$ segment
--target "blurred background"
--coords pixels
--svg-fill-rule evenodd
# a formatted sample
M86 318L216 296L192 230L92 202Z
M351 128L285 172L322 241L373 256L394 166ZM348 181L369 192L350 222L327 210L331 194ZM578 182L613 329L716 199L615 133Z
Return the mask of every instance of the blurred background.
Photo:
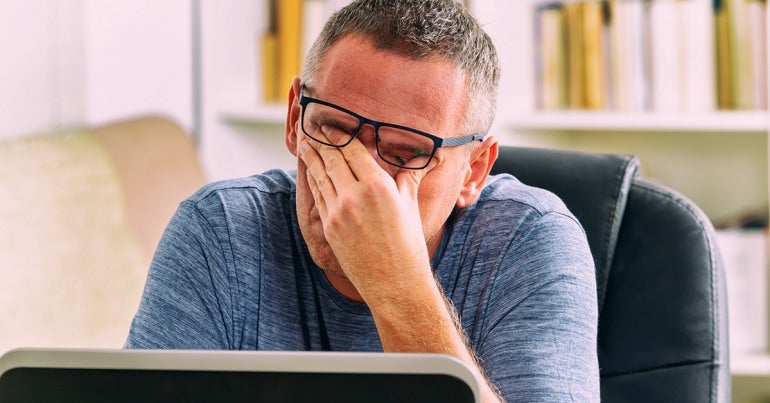
M205 182L255 174L271 168L292 168L295 162L283 145L284 104L291 77L297 73L302 56L328 16L348 0L0 0L0 302L0 351L23 345L120 347L139 298L152 250L177 203ZM734 372L768 374L768 312L767 217L768 213L767 8L764 0L664 0L614 1L466 0L497 45L502 69L498 117L492 131L505 144L633 154L640 158L644 176L678 190L698 204L719 230L719 240L728 270Z

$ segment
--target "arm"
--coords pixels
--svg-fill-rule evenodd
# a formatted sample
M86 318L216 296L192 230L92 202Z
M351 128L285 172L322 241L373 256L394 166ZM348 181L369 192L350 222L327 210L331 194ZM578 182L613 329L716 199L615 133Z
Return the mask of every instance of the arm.
M479 382L482 402L498 402L502 401L494 388L482 370L472 349L470 348L450 302L445 299L437 283L432 278L419 284L415 283L410 291L382 302L366 303L370 306L380 337L384 351L403 352L427 352L449 354L461 359L470 366Z
M225 266L223 254L213 232L191 201L186 201L181 204L165 231L154 256L138 311L134 318L124 348L133 349L230 349L232 329L227 329L227 324L231 323L230 306L226 304L229 300L224 295L228 280L220 275L226 271L217 269Z
M452 354L470 365L480 382L483 402L495 402L500 400L482 372L465 340L462 332L433 275L417 202L417 189L427 170L402 170L393 178L379 166L363 145L356 139L342 149L326 147L302 137L298 152L307 169L306 174L324 229L324 234L347 278L371 310L384 350L398 352L430 352Z
M599 400L599 375L596 345L597 325L597 309L594 265L584 234L574 218L560 213L551 212L536 218L516 237L508 250L504 253L496 274L485 313L483 331L478 337L477 352L489 374L503 395L511 401L530 401L591 402Z

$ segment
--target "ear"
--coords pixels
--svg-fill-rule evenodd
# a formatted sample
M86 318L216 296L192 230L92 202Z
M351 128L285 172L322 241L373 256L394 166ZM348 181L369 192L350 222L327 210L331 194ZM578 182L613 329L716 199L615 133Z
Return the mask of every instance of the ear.
M299 104L301 80L297 77L294 78L288 94L287 113L285 128L285 142L288 149L294 156L297 156L298 135L298 123L300 116L300 112L301 108Z
M488 136L483 142L472 150L466 170L465 179L455 206L462 208L469 206L476 202L486 182L492 167L498 156L498 140L493 136Z

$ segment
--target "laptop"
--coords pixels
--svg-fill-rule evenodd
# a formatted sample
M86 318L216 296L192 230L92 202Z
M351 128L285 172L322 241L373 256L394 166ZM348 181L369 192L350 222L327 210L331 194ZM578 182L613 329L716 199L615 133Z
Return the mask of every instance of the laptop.
M0 402L292 402L412 402L477 403L479 386L470 369L461 361L448 355L399 353L301 352L241 351L42 349L14 349L0 357Z

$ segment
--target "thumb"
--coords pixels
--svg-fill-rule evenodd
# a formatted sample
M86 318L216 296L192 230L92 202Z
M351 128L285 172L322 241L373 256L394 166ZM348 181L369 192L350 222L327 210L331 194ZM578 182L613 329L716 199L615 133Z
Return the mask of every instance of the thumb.
M398 190L402 196L406 196L416 201L419 186L423 178L426 174L428 170L426 169L413 170L409 169L401 169L397 174L395 179Z

